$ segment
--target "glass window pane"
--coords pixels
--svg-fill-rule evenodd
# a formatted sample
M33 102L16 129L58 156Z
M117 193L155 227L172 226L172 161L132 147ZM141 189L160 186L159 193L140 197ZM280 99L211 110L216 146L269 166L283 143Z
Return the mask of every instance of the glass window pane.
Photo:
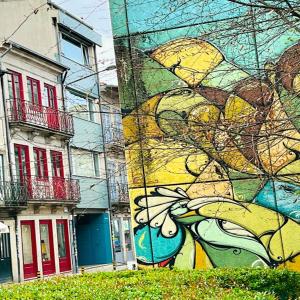
M0 181L3 182L4 180L4 161L3 156L4 155L0 154Z
M89 120L91 121L95 121L95 108L94 104L92 100L90 100L88 101L89 109Z
M21 94L20 89L21 91L19 76L14 74L15 75L11 75L13 76L14 84L15 95L16 99L21 99Z
M31 102L33 97L32 92L31 81L29 80L27 80L27 85L28 97L28 101L30 101Z
M21 225L22 242L23 256L23 263L25 264L29 264L33 263L32 247L31 232L31 226L29 225Z
M99 161L99 155L96 153L93 154L94 164L94 169L95 175L96 177L100 177Z
M12 80L12 76L9 76L8 79L9 97L9 99L12 100L14 99L13 86Z
M15 163L16 171L17 179L20 179L20 168L19 153L18 148L15 148Z
M59 258L63 258L66 257L66 252L65 235L65 224L61 223L58 223L57 226L57 234L58 246L58 250Z
M89 110L88 106L87 99L83 97L69 91L67 91L66 94L66 98L69 112L73 114L73 116L74 116L88 120L89 120L90 115L89 114Z
M132 249L131 233L130 230L130 219L128 218L124 218L123 221L124 236L125 240L125 246L127 251L131 251Z
M95 173L94 158L91 152L80 150L73 149L72 151L72 155L74 170L74 174L80 176L94 177Z
M35 175L39 177L40 175L40 170L39 165L38 154L36 150L34 150L34 161L35 171Z
M41 247L42 261L47 261L51 260L50 249L49 233L49 229L48 224L40 224L40 229Z
M88 66L90 65L89 60L89 54L88 47L84 45L82 45L83 55L84 59L84 63L87 67Z
M114 219L113 222L113 230L114 236L113 241L115 252L121 252L121 242L120 227L120 223L118 219Z
M72 60L81 64L85 64L83 54L82 48L80 43L68 38L67 36L63 35L62 36L61 45L62 53L64 56Z

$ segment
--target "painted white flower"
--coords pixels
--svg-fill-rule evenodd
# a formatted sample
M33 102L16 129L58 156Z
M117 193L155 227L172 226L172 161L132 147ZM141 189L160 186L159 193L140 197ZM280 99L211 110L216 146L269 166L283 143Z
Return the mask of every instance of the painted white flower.
M156 189L154 195L148 196L143 197L138 200L137 204L140 208L140 211L136 215L135 220L140 224L149 224L153 228L161 228L161 234L166 237L171 237L175 236L178 230L178 226L174 221L172 217L186 213L188 210L186 206L190 200L187 194L180 188L178 188L174 191L162 187Z

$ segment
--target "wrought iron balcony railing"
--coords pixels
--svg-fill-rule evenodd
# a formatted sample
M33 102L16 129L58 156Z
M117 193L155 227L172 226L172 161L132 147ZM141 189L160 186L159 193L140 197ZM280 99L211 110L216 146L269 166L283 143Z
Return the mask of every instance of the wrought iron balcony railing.
M70 179L55 177L41 178L33 176L29 176L27 177L19 178L17 179L21 186L25 187L27 195L29 201L42 202L62 202L75 203L79 202L80 198L80 192L79 181L75 179Z
M17 182L6 182L0 181L0 207L26 207L28 198L27 195L27 189L19 183Z
M8 100L7 103L8 118L10 123L20 123L39 127L51 131L60 133L65 135L74 136L74 131L73 118L71 114L48 107L45 106L35 105L32 103L26 101Z
M110 190L111 192L111 198L112 204L119 204L117 203L124 204L129 204L129 199L128 186L125 184L123 184L117 183L116 187L114 188L112 185Z
M116 128L112 127L105 130L105 143L107 148L116 148L123 149L124 147L125 142L122 130L120 128Z

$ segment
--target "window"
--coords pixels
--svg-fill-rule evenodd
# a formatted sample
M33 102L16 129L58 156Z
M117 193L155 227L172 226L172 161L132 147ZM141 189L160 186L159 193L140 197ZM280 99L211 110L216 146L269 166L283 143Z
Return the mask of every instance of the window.
M89 60L89 50L87 45L85 45L74 39L70 38L64 34L62 34L62 38L61 43L62 54L66 57L80 64L88 66L90 65Z
M100 177L100 172L99 155L98 153L94 153L87 151L77 149L73 149L72 152L73 163L74 173L75 174L79 176L94 177Z
M118 194L117 190L116 173L116 167L114 162L112 161L108 161L108 179L110 188L110 192L111 198L113 201L117 200Z
M63 223L57 223L57 234L58 248L58 252L59 258L63 258L67 256L66 249L66 245L65 228L65 224Z
M52 172L52 176L56 178L63 178L64 176L63 159L62 152L55 151L51 151L51 156Z
M132 244L130 228L130 219L128 218L124 218L123 221L124 236L125 242L125 247L127 251L131 251L132 249Z
M16 72L10 71L12 73L9 77L8 75L8 80L9 94L10 100L23 100L24 97L23 92L22 76L21 74Z
M0 154L0 182L4 182L4 159L3 154Z
M44 86L44 94L43 105L54 109L56 110L58 109L57 105L56 88L53 86L46 84Z
M103 124L105 139L106 142L111 142L112 138L112 132L111 125L112 125L111 121L111 117L110 110L109 106L103 105L101 108L103 112L102 116L103 120Z
M34 158L35 174L38 179L44 179L48 178L48 171L47 162L46 151L45 149L35 148L33 149L34 153Z
M18 180L23 183L25 178L31 175L30 168L29 150L28 146L23 145L15 144L15 154L16 172Z
M73 114L73 116L74 116L91 121L95 121L95 111L93 100L89 98L70 91L67 91L66 93L69 112Z
M122 250L121 232L120 231L120 223L119 219L114 219L113 222L113 233L114 235L113 240L113 244L115 252L121 252Z
M28 101L35 105L40 106L41 106L41 98L40 83L38 80L28 77L27 78L27 83L28 97Z
M94 173L94 175L97 177L100 177L100 173L99 158L99 154L97 153L93 153L94 170L95 175Z

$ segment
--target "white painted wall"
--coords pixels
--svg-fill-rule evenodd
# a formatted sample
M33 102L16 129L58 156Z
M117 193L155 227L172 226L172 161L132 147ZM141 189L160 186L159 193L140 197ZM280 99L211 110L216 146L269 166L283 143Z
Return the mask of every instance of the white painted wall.
M55 53L57 53L57 38L55 29L52 18L57 17L58 13L57 9L53 9L47 4L47 0L5 0L0 2L0 41L6 40L13 41L31 49L55 59Z

